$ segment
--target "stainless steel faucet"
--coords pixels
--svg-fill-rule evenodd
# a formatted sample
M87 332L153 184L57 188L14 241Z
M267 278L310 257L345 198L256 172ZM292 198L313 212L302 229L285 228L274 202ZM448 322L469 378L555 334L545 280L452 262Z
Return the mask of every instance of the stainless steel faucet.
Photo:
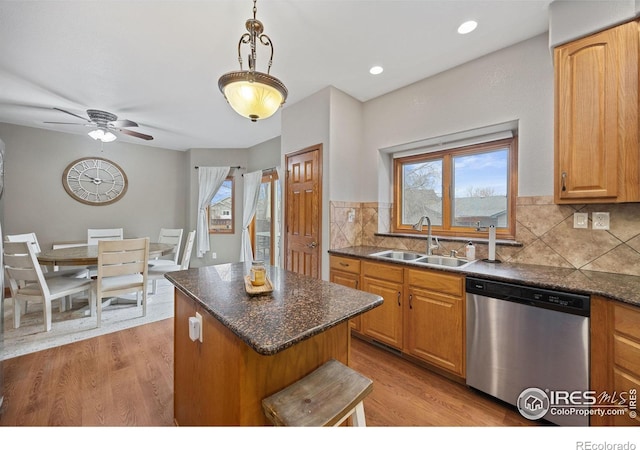
M417 231L422 231L423 225L425 218L427 222L427 244L426 248L427 256L432 256L432 249L438 248L439 244L433 245L432 241L431 222L429 216L422 216L418 222L414 226L413 224L413 229ZM436 240L437 243L437 237Z

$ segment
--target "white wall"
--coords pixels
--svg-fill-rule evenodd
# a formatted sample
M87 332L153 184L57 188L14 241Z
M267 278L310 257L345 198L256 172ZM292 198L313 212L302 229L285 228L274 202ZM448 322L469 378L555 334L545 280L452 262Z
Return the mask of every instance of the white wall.
M560 44L565 43L632 19L640 14L640 0L556 0L549 5L549 46L553 47Z
M322 260L321 274L324 279L328 279L328 255L326 251L329 247L329 178L330 130L331 92L333 88L328 87L294 104L285 107L282 111L282 132L281 136L282 142L282 166L285 171L284 155L298 151L317 144L323 144L322 215L322 247L320 251ZM286 193L284 193L283 205L286 205Z
M249 148L248 151L248 161L247 172L272 168L280 165L281 161L281 139L280 136L269 140Z
M331 88L330 133L329 172L327 176L331 201L343 201L358 202L366 200L366 194L362 191L359 180L375 172L363 172L363 160L365 156L363 152L363 104L359 101L337 89Z
M516 120L519 124L518 180L520 196L553 195L553 67L546 34L538 36L364 103L364 145L366 156L361 159L363 174L378 174L377 178L373 176L361 176L357 182L361 187L363 200L391 203L390 169L380 156L379 149L463 131Z
M68 134L40 129L0 123L0 137L6 144L4 211L4 234L35 232L43 249L49 249L54 241L86 240L87 228L104 228L123 227L125 238L147 236L156 241L161 227L178 228L185 227L186 209L188 190L184 178L185 154L181 152L127 143L120 140L105 144L102 152L99 143L84 135ZM70 162L85 156L99 156L113 161L122 167L128 177L129 187L124 197L111 205L101 206L85 205L71 198L64 189L61 181L63 171Z

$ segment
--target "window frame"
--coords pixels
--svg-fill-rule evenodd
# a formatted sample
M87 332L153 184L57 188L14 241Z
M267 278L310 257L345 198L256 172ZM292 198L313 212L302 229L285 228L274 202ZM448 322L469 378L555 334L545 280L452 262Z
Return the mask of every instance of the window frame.
M232 175L225 178L223 183L230 181L231 183L231 228L225 229L212 228L211 219L211 208L214 204L210 202L207 208L207 222L208 230L209 234L235 234L235 179ZM213 196L212 199L213 202Z
M413 229L411 225L402 224L402 184L403 166L407 163L414 163L419 161L442 160L442 225L432 225L432 233L444 237L473 238L486 238L489 230L483 229L479 231L472 227L452 227L453 187L453 157L485 153L495 150L508 148L507 177L507 203L508 227L496 229L496 236L501 239L514 240L516 229L516 219L517 177L518 173L517 164L517 135L513 137L471 145L450 148L442 151L426 152L409 156L394 158L393 163L393 181L392 232L396 233L422 235L428 233L425 226L422 232Z
M261 181L261 185L267 183L269 184L270 194L270 205L272 218L270 226L270 247L269 264L274 265L276 254L277 221L275 219L277 198L276 197L277 194L276 183L279 179L277 171L273 169L263 171ZM249 230L251 238L253 257L256 258L256 252L257 248L256 241L256 215L255 213L249 226Z

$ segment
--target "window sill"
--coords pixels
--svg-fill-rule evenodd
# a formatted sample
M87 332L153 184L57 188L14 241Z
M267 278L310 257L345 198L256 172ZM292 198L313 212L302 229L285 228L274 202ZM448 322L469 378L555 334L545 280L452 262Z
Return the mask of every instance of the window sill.
M432 237L437 237L439 241L446 242L467 242L471 241L475 243L481 243L488 244L489 240L488 238L466 237L442 236L433 234ZM423 235L384 232L378 232L373 235L383 237L406 238L420 240L426 240L428 235L421 234ZM524 247L523 243L514 240L496 239L496 244L501 246Z

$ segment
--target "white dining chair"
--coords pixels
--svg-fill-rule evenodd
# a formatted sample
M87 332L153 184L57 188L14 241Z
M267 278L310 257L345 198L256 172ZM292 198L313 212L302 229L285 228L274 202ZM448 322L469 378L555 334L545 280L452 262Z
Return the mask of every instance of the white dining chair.
M46 279L54 277L64 276L65 277L84 278L88 278L88 273L87 269L82 267L76 268L71 268L63 270L60 270L56 265L51 272L47 266L41 266L42 271ZM28 233L9 235L5 235L5 242L28 242L34 249L36 256L42 251L35 232Z
M97 276L92 282L92 296L91 300L92 310L95 305L97 312L97 326L101 327L102 302L104 298L110 298L129 293L136 293L138 301L137 306L143 305L143 316L146 316L147 300L147 292L146 292L149 255L149 238L140 238L136 239L110 240L99 240L98 248Z
M123 240L123 228L103 229L94 229L90 228L87 232L87 245L98 245L99 240Z
M34 246L28 242L5 242L3 255L5 268L13 302L13 310L14 328L20 328L22 309L26 302L32 302L36 301L43 304L44 331L51 331L52 317L51 305L54 300L60 300L60 311L64 312L67 297L73 294L90 290L92 281L86 278L56 277L46 279L38 262Z
M148 271L148 278L152 283L152 294L156 294L158 281L164 279L164 275L167 273L180 270L185 270L189 268L191 256L195 238L196 231L194 230L188 233L181 262L180 264L176 264L170 265L171 264L154 265L150 264Z
M149 261L149 265L177 265L179 256L183 233L183 229L175 229L161 228L158 243L170 244L174 246L171 252L162 255Z

